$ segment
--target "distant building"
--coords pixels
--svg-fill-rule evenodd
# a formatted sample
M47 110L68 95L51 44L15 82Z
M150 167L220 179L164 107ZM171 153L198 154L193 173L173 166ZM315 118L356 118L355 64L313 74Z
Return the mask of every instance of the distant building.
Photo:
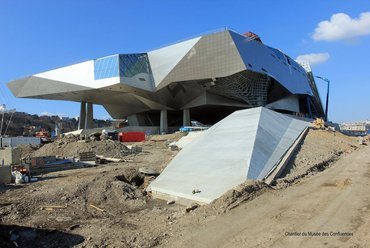
M113 118L120 119L127 118L130 126L160 126L161 132L166 132L169 126L189 125L191 119L208 124L213 124L236 110L264 106L281 112L308 117L322 117L324 114L313 76L309 66L303 67L288 56L277 49L264 45L259 37L252 33L240 34L230 30L222 30L180 42L154 50L142 53L112 55L48 71L10 82L8 86L16 97L42 99L65 100L81 102L79 128L91 128L93 124L92 104L101 104Z
M344 123L340 124L340 131L348 135L359 136L364 136L368 134L370 134L370 121L359 121L361 122L348 123Z

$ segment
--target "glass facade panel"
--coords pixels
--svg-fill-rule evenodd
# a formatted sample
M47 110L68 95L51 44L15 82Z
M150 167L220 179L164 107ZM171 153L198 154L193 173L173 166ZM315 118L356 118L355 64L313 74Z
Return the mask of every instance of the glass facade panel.
M149 74L151 73L148 59L147 54L143 53L139 54L123 54L119 55L119 71L120 77L128 77L130 78L135 76L140 73Z
M94 60L94 76L95 80L101 79L114 77L118 77L119 75L118 62L119 55L114 55L112 56L106 57Z

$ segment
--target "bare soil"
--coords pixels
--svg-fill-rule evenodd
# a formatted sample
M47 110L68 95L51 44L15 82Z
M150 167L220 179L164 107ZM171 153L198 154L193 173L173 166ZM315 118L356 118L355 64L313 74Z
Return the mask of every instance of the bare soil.
M208 240L215 236L226 241L218 243L213 242L211 246L258 247L257 241L250 246L245 244L247 237L241 236L242 243L238 244L238 240L231 238L243 234L243 229L254 228L257 224L257 218L268 222L271 214L262 215L261 210L262 203L272 207L266 210L285 216L286 209L272 209L275 203L281 202L281 197L292 203L302 198L291 189L303 185L311 192L309 181L324 173L330 176L332 167L344 159L355 159L358 153L363 151L357 143L357 139L322 130L310 130L301 146L293 158L290 167L285 171L282 179L277 180L273 187L260 182L248 181L208 205L198 207L190 211L186 211L186 206L175 204L168 204L164 201L154 199L144 190L152 178L137 172L140 167L148 167L161 172L177 152L169 149L168 144L181 138L182 134L155 136L150 140L137 144L143 148L142 153L127 155L132 162L112 163L95 167L56 171L42 174L37 182L27 184L1 186L0 191L0 240L4 247L16 247L16 244L22 247L150 247L158 246L185 247L189 245L207 247L207 242L200 242L202 235ZM34 151L28 150L29 154L44 156L50 151L71 151L82 144L88 144L73 141L68 144L53 143ZM289 208L290 217L283 224L296 226L297 218L305 216L304 211L297 207L297 212ZM271 229L271 236L266 240L278 240L282 233L276 231L280 219L276 218L273 226L264 226L268 234ZM348 175L349 181L319 179L340 188L348 187L355 181ZM238 222L238 228L231 228L232 232L227 232L239 216L242 220L247 208L250 216L254 216L255 222ZM323 186L315 189L323 202L327 196L326 189L334 186ZM100 141L94 141L95 146L106 146ZM313 201L317 205L325 208L325 203ZM274 244L266 242L266 247ZM311 203L306 200L306 207ZM106 150L117 149L111 147Z

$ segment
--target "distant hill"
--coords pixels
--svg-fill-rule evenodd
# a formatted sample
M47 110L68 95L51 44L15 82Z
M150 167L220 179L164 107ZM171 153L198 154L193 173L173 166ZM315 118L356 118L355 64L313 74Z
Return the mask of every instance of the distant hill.
M7 129L5 135L12 136L34 136L35 132L36 132L43 128L50 132L54 130L56 125L58 125L63 133L71 131L76 130L78 125L78 121L74 118L70 118L66 117L61 118L58 116L44 116L34 115L28 114L24 112L15 112ZM94 119L94 127L108 127L112 125L112 121L108 120L102 120ZM4 135L5 130L9 121L11 114L9 113L5 113L4 118L2 134ZM1 123L2 114L0 114L0 125Z

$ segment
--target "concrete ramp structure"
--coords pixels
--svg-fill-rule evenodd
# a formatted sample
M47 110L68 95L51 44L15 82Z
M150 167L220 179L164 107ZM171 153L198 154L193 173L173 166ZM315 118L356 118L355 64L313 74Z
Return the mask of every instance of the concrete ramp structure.
M191 202L208 203L221 196L226 192L249 179L254 180L261 180L268 176L300 135L311 123L298 120L262 107L258 107L234 112L213 126L197 139L193 141L181 150L156 180L151 183L149 187L154 197L168 200L173 199L181 203ZM201 192L194 194L197 190Z

